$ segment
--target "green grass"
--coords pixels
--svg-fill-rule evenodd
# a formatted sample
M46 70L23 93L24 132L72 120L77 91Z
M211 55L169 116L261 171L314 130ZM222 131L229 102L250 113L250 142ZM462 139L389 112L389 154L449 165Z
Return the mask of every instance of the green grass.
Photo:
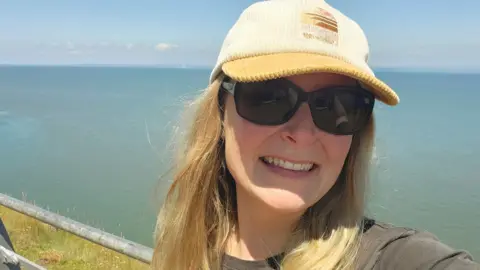
M49 269L56 270L63 269L82 270L90 269L150 269L149 265L130 258L124 255L98 245L66 232L4 207L0 206L0 216L8 232L14 246L15 252L32 261Z

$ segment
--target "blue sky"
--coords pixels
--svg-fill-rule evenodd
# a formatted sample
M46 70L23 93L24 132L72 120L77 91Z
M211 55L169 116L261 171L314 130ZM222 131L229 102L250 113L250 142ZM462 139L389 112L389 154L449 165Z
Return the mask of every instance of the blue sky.
M225 35L244 8L257 1L249 0L154 0L150 1L98 0L71 1L67 0L0 0L0 64L66 64L168 65L213 66ZM371 50L371 64L376 67L464 70L480 70L480 17L477 13L480 8L480 0L430 0L426 1L410 0L330 0L329 3L357 21L362 27L369 39Z

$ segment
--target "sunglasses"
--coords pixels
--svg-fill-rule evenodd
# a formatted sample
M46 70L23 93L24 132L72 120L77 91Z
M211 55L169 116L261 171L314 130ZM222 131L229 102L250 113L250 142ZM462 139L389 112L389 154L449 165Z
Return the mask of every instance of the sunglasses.
M336 86L323 88L310 92L306 92L289 80L285 78L276 79L258 82L238 82L226 76L221 84L221 88L234 96L237 113L243 118L255 124L269 126L281 125L289 121L304 102L308 103L314 124L321 130L334 135L351 135L359 131L367 125L372 113L375 101L374 94L361 87L359 83L354 86Z

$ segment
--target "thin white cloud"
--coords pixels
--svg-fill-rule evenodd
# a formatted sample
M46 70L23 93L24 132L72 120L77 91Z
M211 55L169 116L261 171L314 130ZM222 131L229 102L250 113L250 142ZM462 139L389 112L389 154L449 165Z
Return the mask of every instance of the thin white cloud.
M129 43L124 46L128 49L126 50L128 50L132 49L134 46L134 44L133 43Z
M93 42L87 42L83 43L82 47L86 48L88 49L97 47L97 44Z
M75 46L73 43L74 42L68 41L66 45L67 49L72 50L76 47Z
M157 50L160 51L164 51L169 50L175 48L179 47L177 46L179 45L164 43L160 43L155 46L156 51Z

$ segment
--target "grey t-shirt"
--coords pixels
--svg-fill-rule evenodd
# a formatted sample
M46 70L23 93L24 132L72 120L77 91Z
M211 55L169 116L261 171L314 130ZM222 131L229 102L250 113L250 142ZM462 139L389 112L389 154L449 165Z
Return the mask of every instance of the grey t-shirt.
M376 222L370 219L366 219L364 232L362 236L360 251L356 269L361 269L378 270L383 269L394 270L427 269L438 270L442 269L469 270L480 270L480 263L473 261L472 257L467 252L459 250L455 250L441 242L432 234L425 231L421 231L403 227L396 227L390 224ZM246 261L228 255L224 255L222 266L222 270L273 270L277 269L276 261L280 261L281 255L276 256L262 261Z

